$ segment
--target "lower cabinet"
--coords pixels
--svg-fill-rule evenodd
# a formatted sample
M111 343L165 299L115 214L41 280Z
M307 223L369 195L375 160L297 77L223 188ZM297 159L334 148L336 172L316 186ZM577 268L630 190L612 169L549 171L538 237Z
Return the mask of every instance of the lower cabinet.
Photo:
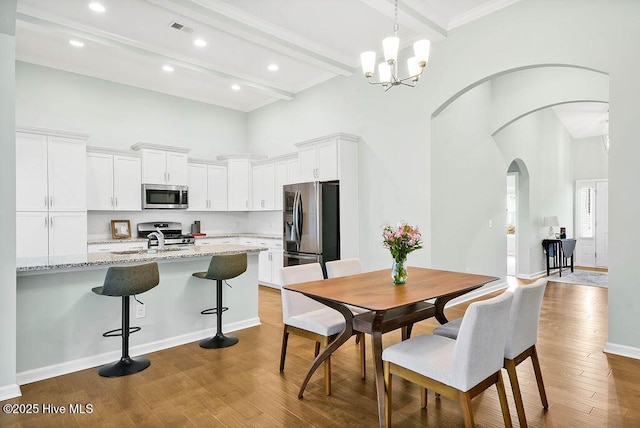
M100 243L91 243L87 245L88 253L108 252L121 251L141 250L145 250L149 247L147 241L126 241L124 242Z
M87 250L87 212L16 212L16 257L20 258L27 257L39 257L86 254Z
M259 253L259 266L258 279L260 284L271 287L280 289L282 286L281 273L280 271L283 266L283 255L282 240L270 239L263 240L259 239L256 245L269 247L270 248Z

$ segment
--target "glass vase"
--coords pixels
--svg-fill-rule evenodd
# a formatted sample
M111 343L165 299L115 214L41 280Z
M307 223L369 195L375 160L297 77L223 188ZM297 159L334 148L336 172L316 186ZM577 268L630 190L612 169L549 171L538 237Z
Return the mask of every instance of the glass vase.
M394 284L405 284L407 277L408 277L406 263L406 258L398 259L398 260L394 259L391 274Z

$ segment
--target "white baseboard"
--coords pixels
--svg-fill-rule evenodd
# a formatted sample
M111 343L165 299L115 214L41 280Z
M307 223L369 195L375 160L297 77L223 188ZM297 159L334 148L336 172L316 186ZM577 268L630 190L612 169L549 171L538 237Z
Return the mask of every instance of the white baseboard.
M632 347L624 345L615 344L608 342L605 345L603 352L635 359L640 359L640 348Z
M0 388L0 401L7 400L13 398L19 397L23 394L21 394L20 386L17 384L12 384L14 385L9 385L1 387Z
M497 284L487 285L482 287L471 292L465 294L448 302L445 306L446 308L480 297L493 292L508 288L508 285L506 281Z
M542 276L546 274L546 270L542 270L544 271L541 271L529 274L518 273L515 278L524 279L529 279L527 280L537 279Z
M121 350L110 352L53 365L17 373L16 377L18 385L22 385L82 370L99 366L119 360L121 356ZM198 341L212 336L216 334L216 328L210 328L179 336L169 338L158 341L136 346L130 348L129 354L132 356L144 355L153 352ZM260 319L256 317L239 322L226 325L224 331L226 333L260 325ZM0 399L2 392L0 388Z

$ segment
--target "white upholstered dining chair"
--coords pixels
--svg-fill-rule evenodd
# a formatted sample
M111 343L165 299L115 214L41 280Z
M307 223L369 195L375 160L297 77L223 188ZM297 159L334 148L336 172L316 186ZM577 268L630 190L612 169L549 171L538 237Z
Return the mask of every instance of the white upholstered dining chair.
M358 274L363 272L361 263L359 258L351 258L347 259L343 259L326 262L325 266L328 278L340 277ZM360 345L360 357L363 362L365 359L365 338L364 334L357 334L355 343ZM346 305L351 311L355 315L369 312L369 310L350 305ZM361 364L361 375L362 379L366 379L366 364Z
M280 372L284 371L285 361L289 334L294 334L315 341L315 357L319 354L321 344L325 348L337 335L345 329L345 319L339 312L320 303L300 293L287 290L283 288L281 292L282 300L283 322L284 323L280 365ZM319 263L306 264L281 268L283 286L299 283L325 279ZM325 391L327 395L331 395L331 356L324 361L325 385ZM361 372L365 363L363 352L361 352Z
M527 427L526 417L516 370L516 366L530 357L532 362L540 396L543 407L547 410L548 404L536 347L540 311L547 282L547 278L542 278L531 284L513 288L514 297L509 317L507 334L504 352L504 367L508 373L513 393L520 426ZM462 319L457 319L434 329L434 335L439 335L455 339L458 335Z
M414 337L391 346L383 350L384 373L386 389L385 421L387 426L391 426L392 402L392 375L400 376L421 386L421 398L422 408L427 406L427 389L459 401L463 414L465 427L474 427L471 399L492 385L496 384L505 426L512 427L501 371L503 360L503 351L506 339L508 318L513 296L511 292L507 291L494 298L470 304L461 323L457 340L437 335L425 335Z

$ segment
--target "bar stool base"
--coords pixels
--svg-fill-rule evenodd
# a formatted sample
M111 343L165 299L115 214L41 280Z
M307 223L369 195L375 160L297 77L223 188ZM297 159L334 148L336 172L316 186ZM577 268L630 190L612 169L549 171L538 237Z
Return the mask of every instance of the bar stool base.
M150 362L147 358L141 357L136 358L124 357L118 362L102 366L98 371L99 375L105 377L118 377L133 374L141 371L150 366Z
M235 345L240 340L236 337L232 336L226 336L220 333L215 336L211 338L203 340L199 342L200 347L208 349L215 349L229 347Z

